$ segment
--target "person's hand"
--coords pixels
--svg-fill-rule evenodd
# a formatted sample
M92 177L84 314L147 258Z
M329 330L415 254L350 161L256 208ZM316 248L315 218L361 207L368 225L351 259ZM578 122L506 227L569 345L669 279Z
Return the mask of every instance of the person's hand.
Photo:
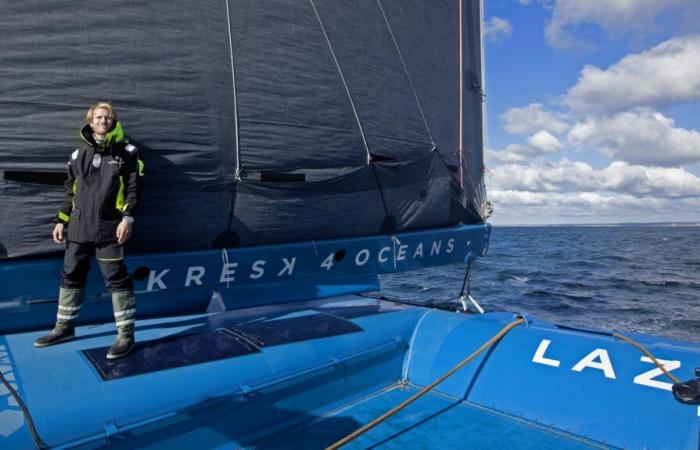
M118 244L124 244L130 238L132 230L132 224L124 220L122 220L119 224L116 231L116 236Z
M58 244L62 243L64 230L65 227L63 223L56 223L52 233L54 242Z

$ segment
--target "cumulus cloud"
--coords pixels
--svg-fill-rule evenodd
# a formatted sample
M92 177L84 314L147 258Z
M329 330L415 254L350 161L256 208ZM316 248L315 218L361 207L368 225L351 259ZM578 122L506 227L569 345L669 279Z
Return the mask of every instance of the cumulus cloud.
M599 187L595 180L595 170L587 163L563 160L556 163L548 162L527 165L507 164L496 167L491 170L491 176L492 188L496 190L542 192L567 192L581 190L594 190Z
M624 162L617 161L598 173L602 188L608 191L625 192L640 196L650 196L670 198L695 197L700 197L700 179L694 175L681 168L672 168L650 167L635 165L630 165Z
M700 161L700 135L697 131L676 127L672 119L646 108L639 108L609 116L593 116L575 125L568 134L569 141L580 146L589 146L598 148L611 157L632 163L665 166L675 166Z
M528 139L528 142L531 147L542 152L546 153L550 153L555 152L560 150L564 147L557 138L550 133L544 130L540 130L535 134Z
M490 200L495 204L525 206L538 206L546 204L548 200L547 194L525 191L507 190L503 191L497 190L493 190L490 194Z
M652 221L667 222L671 220L700 222L700 217L697 212L700 208L700 198L684 198L671 201L657 197L640 197L616 194L612 195L589 192L547 194L516 191L492 191L490 196L496 210L491 220L499 224L540 224L544 221L548 223L608 223L632 221Z
M542 130L555 134L560 134L566 132L569 127L562 114L545 110L542 104L538 103L532 103L524 107L512 108L502 114L500 118L504 125L504 127L509 133L516 134L536 133Z
M569 90L564 98L565 104L575 111L581 113L619 110L633 106L672 103L700 99L700 35L691 35L668 40L642 53L628 55L615 64L604 70L591 65L585 66L580 75L578 82Z
M558 210L557 214L574 215L587 215L596 214L596 211L611 209L645 211L664 208L669 214L679 207L700 207L700 198L684 198L670 202L667 198L657 197L639 197L630 195L610 194L602 194L595 192L586 192L547 194L525 191L506 190L506 191L493 190L490 194L490 200L494 203L496 211L505 211L498 206L508 207L529 206L548 207ZM541 211L535 211L535 214L541 214Z
M612 36L628 33L646 32L654 27L660 17L671 17L676 24L684 11L689 13L697 10L697 0L608 0L604 1L596 0L540 0L539 2L552 9L552 16L545 29L545 35L547 43L556 48L561 48L581 46L581 42L576 39L575 32L582 25L591 24L599 27Z
M616 194L625 196L662 198L671 199L700 197L700 178L681 168L668 168L633 165L620 161L613 162L606 168L597 170L585 162L570 161L565 159L558 162L545 162L525 166L517 164L506 164L493 168L490 173L491 187L493 191L506 192L527 192L539 194L564 193L573 195L584 193L588 196L605 194L610 195Z
M509 38L512 34L512 26L508 20L497 17L493 17L484 23L483 36L488 40L492 42L500 42Z
M520 150L520 146L516 144L511 144L503 150L486 149L486 157L489 162L504 163L523 163L527 161L527 154Z
M528 139L529 146L517 144L510 144L503 150L486 149L487 160L492 163L500 163L521 164L529 162L529 157L553 153L563 148L563 146L558 139L549 133L541 130L537 133Z

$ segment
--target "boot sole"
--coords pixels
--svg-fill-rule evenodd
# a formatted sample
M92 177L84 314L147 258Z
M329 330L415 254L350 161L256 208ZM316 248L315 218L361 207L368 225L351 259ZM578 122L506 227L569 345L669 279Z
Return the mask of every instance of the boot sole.
M135 342L132 342L132 343L125 352L117 354L115 354L107 353L106 358L106 359L110 360L114 360L122 358L128 355L135 347Z
M67 337L61 338L51 342L47 343L39 343L35 342L33 343L34 347L39 348L47 347L50 346L66 342L71 341L75 339L75 336L69 336Z

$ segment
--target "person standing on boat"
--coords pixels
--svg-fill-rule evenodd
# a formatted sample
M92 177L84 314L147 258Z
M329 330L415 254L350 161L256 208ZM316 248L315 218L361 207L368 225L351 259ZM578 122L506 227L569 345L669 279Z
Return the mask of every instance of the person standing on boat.
M86 124L80 132L83 142L71 155L68 162L68 178L65 184L65 194L55 221L53 239L57 243L65 242L66 247L55 327L49 334L35 340L34 346L43 347L71 340L75 338L75 322L85 299L85 290L91 257L96 256L106 285L112 294L113 311L118 334L107 354L107 359L116 359L126 356L134 347L135 298L132 280L123 261L124 253L123 246L131 237L134 220L133 215L139 203L140 178L143 174L143 166L138 157L138 151L125 137L113 107L109 103L99 102L90 107L86 116Z

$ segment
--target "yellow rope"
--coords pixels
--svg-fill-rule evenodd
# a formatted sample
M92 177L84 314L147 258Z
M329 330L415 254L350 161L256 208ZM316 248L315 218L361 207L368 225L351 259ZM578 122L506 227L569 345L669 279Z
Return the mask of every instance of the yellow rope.
M652 360L655 365L671 380L675 383L682 383L679 379L666 370L664 366L641 344L627 337L620 334L613 334L612 336L625 342L632 345L637 348L648 357Z
M502 329L488 341L438 379L384 414L376 418L367 424L326 448L326 450L336 450L378 425L410 404L425 394L433 389L442 382L470 362L477 356L492 345L499 340L512 329L524 323L525 319L521 317L510 323Z

